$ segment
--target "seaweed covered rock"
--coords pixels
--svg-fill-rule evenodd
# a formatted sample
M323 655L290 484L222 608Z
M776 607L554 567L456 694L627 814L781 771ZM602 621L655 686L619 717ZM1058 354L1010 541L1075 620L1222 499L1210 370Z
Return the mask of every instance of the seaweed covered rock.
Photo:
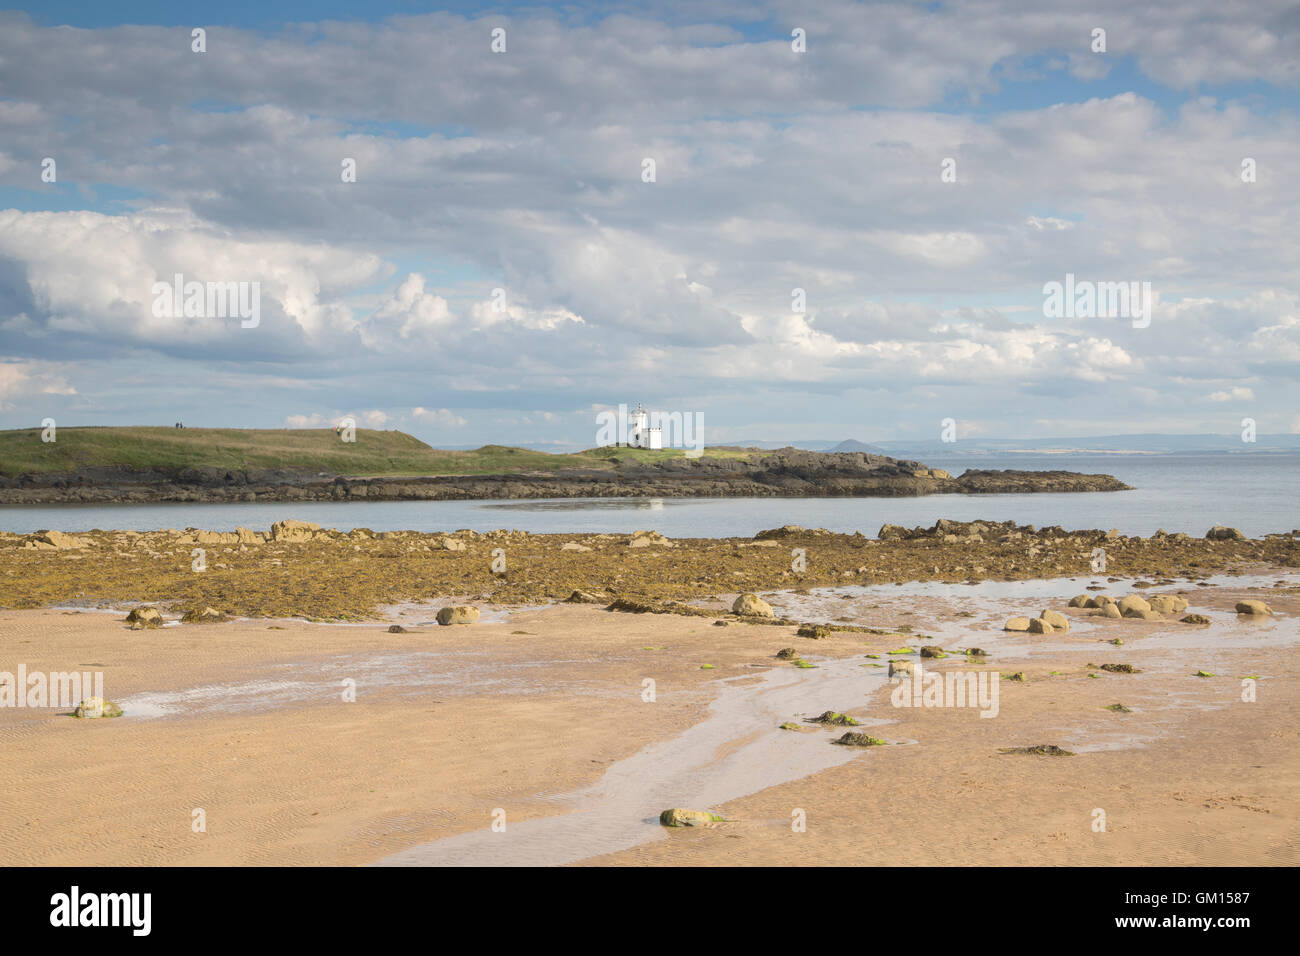
M82 700L74 712L74 717L88 719L122 717L123 711L118 703L111 701L107 701L99 697L90 697Z
M201 609L191 609L186 611L181 618L182 623L193 624L221 623L229 619L221 612L209 606L205 606Z
M864 733L847 732L839 738L831 742L836 745L847 746L868 747L885 745L885 741Z
M670 808L661 812L659 819L661 825L667 827L694 827L705 826L711 823L724 821L723 817L709 812L680 808Z

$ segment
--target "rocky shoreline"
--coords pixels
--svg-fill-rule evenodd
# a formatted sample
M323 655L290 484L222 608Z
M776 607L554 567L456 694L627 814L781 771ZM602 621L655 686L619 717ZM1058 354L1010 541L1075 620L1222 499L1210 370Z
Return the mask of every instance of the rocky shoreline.
M535 534L513 531L428 533L330 530L307 522L285 520L265 532L243 528L230 532L197 530L0 533L0 606L12 609L70 605L163 603L176 612L212 610L226 616L301 617L318 620L373 620L381 606L430 601L527 605L572 600L610 605L611 609L680 612L682 604L719 599L720 595L843 585L873 585L918 581L972 582L1091 576L1104 583L1116 576L1149 578L1153 587L1202 580L1211 574L1300 567L1300 529L1252 540L1234 529L1213 527L1202 537L1160 532L1147 538L1100 530L1070 531L1004 522L939 521L929 528L881 527L877 538L790 526L764 531L752 538L669 538L648 530L630 534Z
M394 477L358 477L294 471L238 470L207 468L130 470L110 468L86 469L73 473L0 477L0 504L397 500L456 500L655 497L908 497L938 494L986 494L1121 491L1131 487L1111 476L1060 471L995 471L971 469L956 477L921 463L859 453L833 454L786 449L753 458L670 459L656 462L613 458L609 469L571 469L513 474Z

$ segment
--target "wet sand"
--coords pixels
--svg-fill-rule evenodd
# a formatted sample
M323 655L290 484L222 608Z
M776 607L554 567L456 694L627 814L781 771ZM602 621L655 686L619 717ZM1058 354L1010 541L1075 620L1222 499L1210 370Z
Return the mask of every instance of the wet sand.
M590 605L497 611L466 627L413 626L432 615L405 608L410 634L388 634L385 621L348 626L260 620L130 631L117 613L50 609L0 612L0 671L102 668L107 696L124 704L126 717L86 722L48 710L0 708L0 864L611 864L615 865L1296 863L1300 851L1296 573L1279 570L1262 577L1175 584L1212 626L1076 618L1069 634L1002 633L1005 618L1060 606L1094 580L852 587L771 595L776 611L804 619L911 628L913 637L838 632L819 640L795 637L794 628L715 623L707 618L610 612ZM990 720L972 708L894 708L884 666L891 650L928 645L987 650L980 664L953 654L923 667L999 671L998 715ZM848 712L888 746L843 749L829 743L845 730L802 723L823 710ZM672 805L712 810L729 821L702 829L664 830L652 814ZM1262 622L1238 618L1233 604L1249 595L1266 599L1279 614ZM1001 754L1000 748L1055 744L1075 752L1070 758ZM816 667L801 670L772 656L791 646ZM1141 673L1115 674L1084 665L1131 662ZM1257 675L1255 702L1242 702L1242 677ZM1128 583L1099 580L1111 595L1129 593ZM206 812L206 833L192 831L195 807ZM791 831L794 811L806 814L806 832ZM356 702L344 702L344 680L356 681ZM1106 813L1106 832L1093 831L1098 808ZM493 831L495 812L505 811L505 831Z

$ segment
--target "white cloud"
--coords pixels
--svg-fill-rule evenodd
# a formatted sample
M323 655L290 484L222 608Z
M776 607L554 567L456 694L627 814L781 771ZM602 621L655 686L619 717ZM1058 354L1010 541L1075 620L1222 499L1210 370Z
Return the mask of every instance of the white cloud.
M467 424L467 420L457 415L448 409L428 409L421 407L416 407L411 410L412 417L418 421L443 427L461 427Z

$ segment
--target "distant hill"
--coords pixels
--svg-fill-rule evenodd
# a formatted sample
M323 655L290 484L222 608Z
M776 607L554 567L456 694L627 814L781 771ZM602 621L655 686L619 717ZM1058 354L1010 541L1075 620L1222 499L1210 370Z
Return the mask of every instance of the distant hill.
M832 453L840 453L857 452L878 455L883 455L887 454L881 447L861 442L853 439L848 439L826 450Z

